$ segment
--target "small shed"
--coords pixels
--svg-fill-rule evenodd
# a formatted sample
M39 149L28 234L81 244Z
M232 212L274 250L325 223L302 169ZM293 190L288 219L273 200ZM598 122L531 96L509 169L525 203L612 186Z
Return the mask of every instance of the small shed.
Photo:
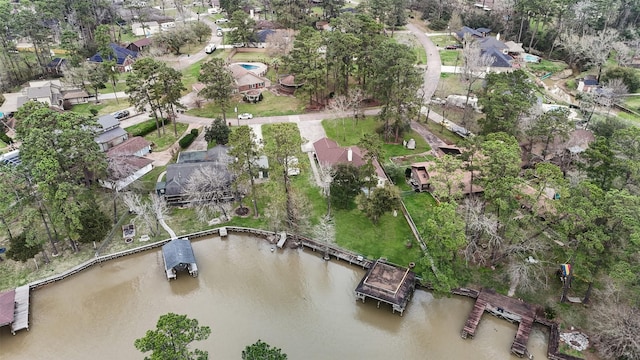
M197 277L198 273L197 265L191 244L187 238L181 239L174 239L162 246L162 251L166 275L168 280L175 279L178 271L188 271L193 277Z

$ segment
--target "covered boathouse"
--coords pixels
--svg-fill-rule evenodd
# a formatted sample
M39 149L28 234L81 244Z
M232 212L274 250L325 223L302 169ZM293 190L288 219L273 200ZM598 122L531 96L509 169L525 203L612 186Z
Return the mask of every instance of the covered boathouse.
M188 273L194 277L197 277L198 271L196 261L190 241L186 238L174 239L162 246L162 251L166 275L168 280L175 279L178 271L188 271Z
M364 302L366 298L371 298L378 301L378 308L382 302L392 305L393 312L398 311L401 316L415 288L416 280L416 274L409 269L389 264L381 260L377 260L368 270L364 277L358 285L355 291L357 299L361 299Z

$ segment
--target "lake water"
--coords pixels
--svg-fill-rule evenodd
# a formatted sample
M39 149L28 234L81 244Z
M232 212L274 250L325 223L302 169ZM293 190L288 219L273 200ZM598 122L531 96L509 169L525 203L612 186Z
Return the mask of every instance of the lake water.
M402 317L383 304L377 309L375 301L358 302L353 291L366 271L335 260L326 262L314 253L300 250L272 250L266 241L243 235L231 235L225 240L215 237L193 241L200 277L194 278L179 272L177 280L166 281L160 249L108 262L67 279L31 292L30 331L21 331L12 336L8 327L0 328L0 359L93 359L142 359L143 355L134 348L133 341L155 327L159 315L171 312L187 315L212 328L209 340L192 343L193 347L209 351L210 359L239 359L244 347L260 339L283 350L292 359L460 359L489 360L516 359L509 351L517 326L485 314L474 339L461 339L460 332L472 305L471 299L457 297L436 299L428 292L417 290ZM546 333L535 327L527 346L536 359L546 359Z

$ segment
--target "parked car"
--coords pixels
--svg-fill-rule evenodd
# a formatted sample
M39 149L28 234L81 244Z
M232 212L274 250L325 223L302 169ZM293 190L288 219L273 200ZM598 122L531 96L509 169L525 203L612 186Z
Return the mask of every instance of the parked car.
M461 44L454 44L452 45L448 45L444 48L448 50L454 50L463 48Z
M239 114L238 117L239 120L246 120L254 118L252 117L254 116L250 113L241 113L243 114Z
M226 18L219 18L221 19L217 19L215 22L218 24L222 23L226 23L230 21Z
M233 47L238 48L244 47L245 45L246 44L239 42L241 43L235 43L234 42Z
M123 119L129 116L130 114L131 113L127 110L121 110L116 112L115 111L112 115L118 120Z
M208 44L205 48L205 53L209 54L213 53L216 49L216 44Z

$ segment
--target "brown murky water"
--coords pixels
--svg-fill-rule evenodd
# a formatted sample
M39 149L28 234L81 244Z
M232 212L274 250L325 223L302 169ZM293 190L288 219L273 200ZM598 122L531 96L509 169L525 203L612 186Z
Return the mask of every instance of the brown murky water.
M197 279L181 273L176 281L167 282L162 269L162 258L158 250L109 262L63 281L32 292L30 329L12 336L8 328L0 328L0 359L92 359L142 359L143 355L133 347L133 341L155 326L158 317L168 312L185 314L212 328L212 335L207 341L194 343L195 347L208 350L211 359L240 359L241 349L259 339L283 349L290 359L462 359L485 360L517 359L508 352L517 326L485 314L474 339L462 340L459 334L472 304L471 300L459 297L435 299L427 292L417 291L402 318L384 304L377 310L375 301L356 302L354 290L365 270L336 261L326 262L314 254L298 250L272 251L268 242L231 234L228 239L211 238L194 241L194 249L200 273ZM546 335L535 328L529 342L529 349L536 359L545 359Z

